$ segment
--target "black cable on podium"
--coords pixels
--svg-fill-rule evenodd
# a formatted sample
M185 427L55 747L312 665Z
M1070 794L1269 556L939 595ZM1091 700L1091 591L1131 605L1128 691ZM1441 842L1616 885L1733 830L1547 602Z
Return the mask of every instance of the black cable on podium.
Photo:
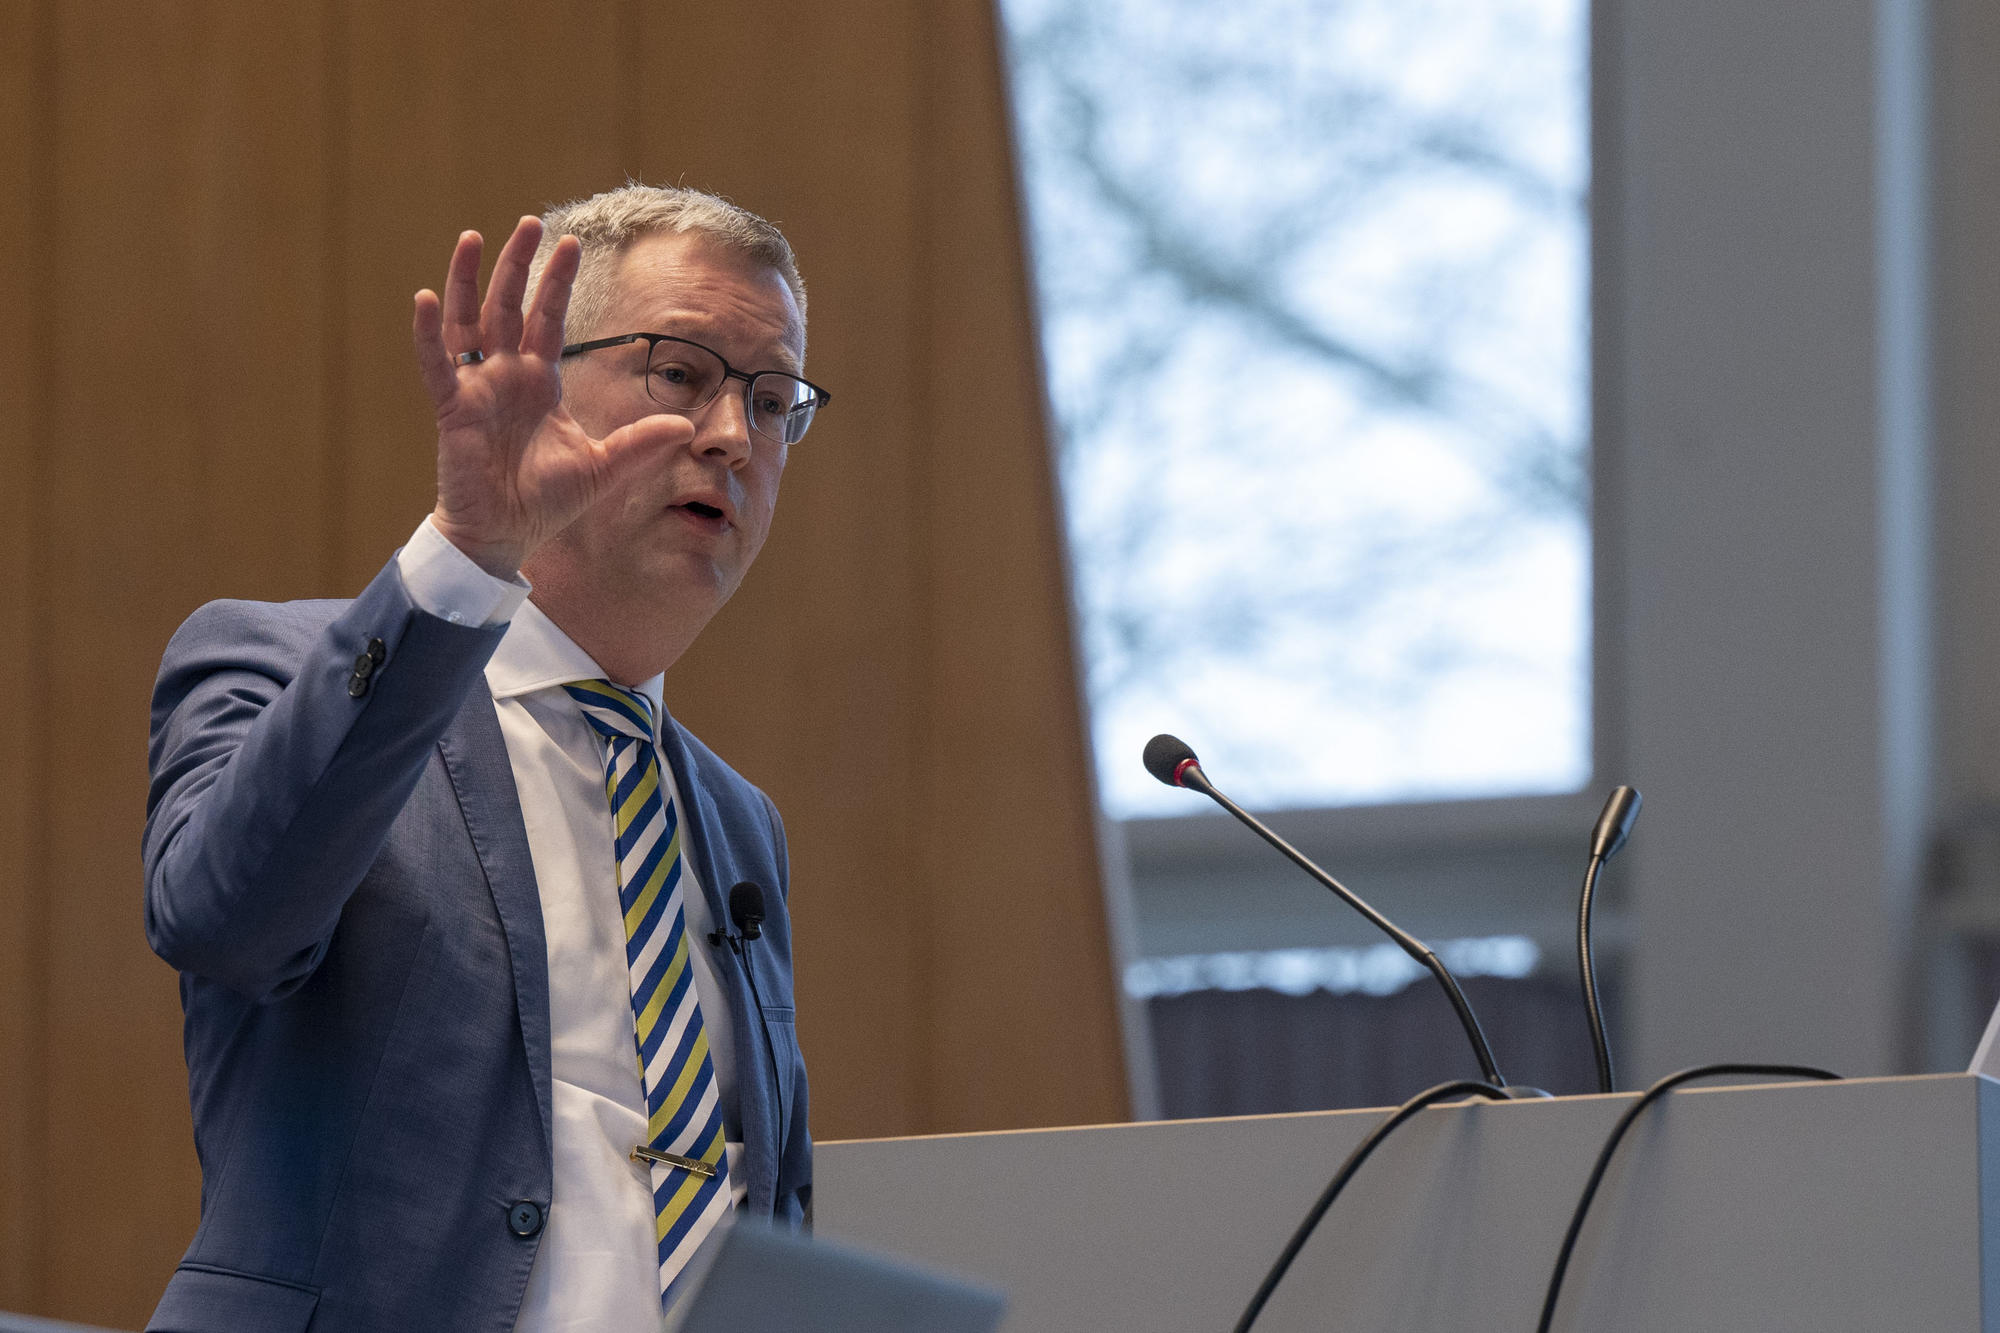
M1490 1083L1461 1079L1438 1085L1421 1092L1398 1108L1352 1151L1299 1225L1234 1326L1233 1333L1247 1333L1332 1203L1364 1162L1393 1131L1419 1111L1435 1103L1457 1096L1477 1096L1499 1101L1512 1100L1505 1089Z
M1694 1067L1671 1074L1653 1084L1619 1119L1601 1149L1571 1219L1547 1287L1536 1333L1549 1333L1564 1278L1589 1209L1617 1147L1636 1120L1649 1106L1680 1085L1701 1078L1724 1076L1765 1076L1810 1080L1839 1081L1840 1075L1814 1067L1784 1065L1722 1063Z

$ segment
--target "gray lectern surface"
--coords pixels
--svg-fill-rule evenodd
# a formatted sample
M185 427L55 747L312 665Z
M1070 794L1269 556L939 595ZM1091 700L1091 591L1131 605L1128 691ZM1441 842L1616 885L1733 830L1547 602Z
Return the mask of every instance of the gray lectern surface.
M670 1333L909 1333L990 1333L999 1326L1005 1301L999 1293L968 1286L949 1277L816 1239L806 1240L745 1220L726 1229L708 1258L698 1288L665 1322Z
M1609 1170L1575 1256L1554 1327L1565 1332L1687 1330L2000 1331L2000 1084L1966 1074L1678 1091L1647 1111ZM1008 1291L1007 1333L1101 1330L1220 1333L1230 1328L1276 1253L1340 1162L1384 1112L1345 1112L821 1144L816 1150L816 1233L967 1274ZM1330 1212L1258 1323L1257 1330L1533 1329L1559 1241L1598 1147L1633 1094L1434 1108L1418 1114L1369 1161Z

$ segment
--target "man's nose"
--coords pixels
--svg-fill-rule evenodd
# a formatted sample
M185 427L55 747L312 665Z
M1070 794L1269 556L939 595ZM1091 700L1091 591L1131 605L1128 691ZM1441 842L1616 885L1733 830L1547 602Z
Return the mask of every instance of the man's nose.
M749 432L746 388L731 392L736 386L727 385L698 415L696 436L692 447L698 455L720 458L732 469L743 466L750 459L752 447Z

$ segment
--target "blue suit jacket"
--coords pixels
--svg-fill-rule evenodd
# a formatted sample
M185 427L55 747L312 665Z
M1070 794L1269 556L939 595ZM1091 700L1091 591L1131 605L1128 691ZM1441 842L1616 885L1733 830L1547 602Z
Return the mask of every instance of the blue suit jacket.
M552 1192L547 956L538 894L506 749L482 671L503 630L455 626L414 606L392 562L354 602L214 603L192 615L168 646L153 697L149 810L144 842L146 927L153 949L180 972L194 1129L203 1175L200 1225L149 1326L152 1330L508 1330L513 1327ZM766 889L764 938L715 959L735 1013L738 1096L749 1209L798 1223L811 1204L806 1081L795 1033L784 838L770 800L669 719L661 739L694 831L691 854L715 921L729 920L721 893L743 879ZM360 665L378 639L380 666Z

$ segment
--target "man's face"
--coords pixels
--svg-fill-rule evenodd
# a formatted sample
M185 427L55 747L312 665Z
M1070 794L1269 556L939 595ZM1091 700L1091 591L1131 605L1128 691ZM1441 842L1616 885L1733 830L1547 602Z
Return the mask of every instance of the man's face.
M748 428L740 380L731 379L709 404L688 416L697 430L691 445L671 449L574 521L532 557L525 572L540 589L546 580L570 604L666 610L693 631L733 593L766 540L788 447ZM796 304L780 273L695 234L654 234L634 242L620 259L611 302L597 328L569 330L568 341L646 331L679 336L711 348L738 370L803 372L804 335ZM593 438L663 410L646 393L647 344L643 342L581 354L565 366L564 403Z

